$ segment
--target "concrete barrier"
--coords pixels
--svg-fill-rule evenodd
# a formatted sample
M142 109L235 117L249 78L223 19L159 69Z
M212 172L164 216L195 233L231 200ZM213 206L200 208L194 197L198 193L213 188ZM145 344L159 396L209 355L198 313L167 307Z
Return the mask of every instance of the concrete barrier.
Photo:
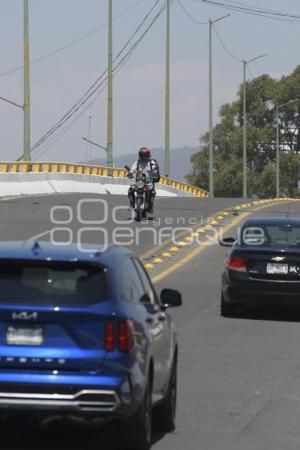
M5 182L5 178L1 176L8 174L42 174L40 173L65 175L70 174L77 175L81 177L89 176L90 177L99 179L108 177L111 180L124 179L128 185L128 181L126 177L127 170L120 168L109 169L108 167L90 165L66 163L62 162L0 162L0 176ZM192 186L187 183L180 182L166 177L162 177L158 185L165 190L167 188L168 192L180 191L187 195L187 194L201 198L208 197L208 193L204 190L197 187Z
M72 173L50 173L45 172L43 173L31 172L27 173L15 172L9 172L5 173L0 173L0 197L5 197L31 195L41 195L59 193L75 193L123 195L127 195L129 183L128 178L120 178L105 176L97 176ZM165 197L192 196L194 195L168 186L160 185L156 185L157 197Z

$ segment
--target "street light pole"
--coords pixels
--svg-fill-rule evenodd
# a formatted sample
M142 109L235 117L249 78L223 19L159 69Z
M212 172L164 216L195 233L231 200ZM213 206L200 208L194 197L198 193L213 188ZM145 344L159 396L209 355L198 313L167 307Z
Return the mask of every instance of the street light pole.
M209 196L214 198L214 179L213 168L214 164L213 159L213 107L212 76L212 21L213 20L209 19Z
M107 164L109 168L113 168L113 13L112 0L109 0L109 16L108 39L108 95L107 118Z
M279 197L280 185L280 178L279 180L280 172L280 164L279 145L279 107L277 104L276 109L276 195L277 199Z
M31 161L30 148L30 73L29 50L29 19L28 0L24 0L24 134L23 157L24 161Z
M247 65L256 60L267 56L265 53L249 60L243 60L243 116L243 199L247 199L248 195L247 188L247 113L246 109L247 103L246 80L246 71Z
M247 63L244 59L243 64L243 198L246 200L248 195L247 190L247 127L246 106L246 67Z
M209 19L209 196L214 198L214 165L213 144L213 81L212 58L212 28L213 24L230 16L230 13L215 20Z
M165 145L164 166L164 171L165 177L169 177L170 165L170 0L167 0L167 12L166 35L166 69L165 92Z
M280 144L279 115L279 109L280 109L286 106L299 101L298 99L295 99L280 105L276 105L276 197L278 198L280 194Z

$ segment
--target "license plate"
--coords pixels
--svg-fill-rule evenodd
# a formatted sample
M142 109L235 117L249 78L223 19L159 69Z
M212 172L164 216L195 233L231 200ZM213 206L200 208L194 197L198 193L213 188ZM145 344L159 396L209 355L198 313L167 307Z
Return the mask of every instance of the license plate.
M288 264L280 264L270 263L268 264L267 265L267 273L270 274L288 274L288 270L289 270Z
M6 336L6 343L9 345L39 346L43 344L43 329L40 327L24 327L8 326Z

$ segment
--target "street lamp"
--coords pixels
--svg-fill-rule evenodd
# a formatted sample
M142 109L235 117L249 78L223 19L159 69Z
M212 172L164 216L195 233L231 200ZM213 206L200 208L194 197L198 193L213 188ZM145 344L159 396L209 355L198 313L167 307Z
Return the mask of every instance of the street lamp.
M279 148L280 140L279 119L279 109L280 109L288 105L295 103L299 101L298 99L294 99L280 105L276 105L276 197L279 197L280 193L280 153Z
M108 151L107 147L101 146L100 144L96 143L93 141L85 137L82 137L82 140L95 146L103 150L107 153ZM107 164L110 168L109 162Z
M248 196L247 191L247 123L246 102L246 71L247 65L254 61L264 57L268 55L264 54L263 54L249 60L243 60L243 116L243 199L247 199Z
M23 45L24 49L24 102L23 106L20 105L1 96L0 99L23 110L24 120L23 147L23 161L31 161L30 144L30 71L29 48L29 9L28 0L23 0L24 26L24 41Z
M21 105L17 103L12 101L0 96L0 100L1 100L17 107L23 110L24 110L24 106Z
M230 14L226 15L214 20L209 19L209 196L214 198L214 173L213 166L214 168L213 146L213 91L212 68L212 28L215 23L224 19L230 16Z
M24 112L24 106L21 105L13 101L12 101L0 96L0 100L1 100L14 106L23 110ZM23 159L24 159L24 154L19 158L16 160L19 161Z

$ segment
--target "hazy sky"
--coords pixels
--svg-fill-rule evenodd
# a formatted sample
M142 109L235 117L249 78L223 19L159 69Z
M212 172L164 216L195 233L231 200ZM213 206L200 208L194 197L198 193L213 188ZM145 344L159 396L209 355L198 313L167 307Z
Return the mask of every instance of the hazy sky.
M114 150L116 154L134 151L143 144L156 148L164 145L164 83L165 15L164 13L131 58L118 74L114 82ZM199 137L208 128L208 27L195 24L187 18L176 0L172 7L172 83L171 146L176 147L184 145L197 146ZM36 142L77 100L107 66L107 28L105 27L84 40L56 55L31 66L32 110L32 145ZM268 57L252 64L250 69L254 76L264 73L277 77L290 72L300 63L300 24L287 23L249 15L233 13L231 17L217 24L218 31L232 52L238 57L247 59L262 53L268 53ZM31 59L43 56L107 22L108 0L29 0L30 12ZM1 74L22 64L23 26L23 0L0 0L1 13L0 17L0 95L22 103L23 76L21 71L5 76ZM96 149L86 154L86 146L80 138L88 133L88 116L92 115L92 139L106 145L106 92L103 93L81 118L41 159L75 161L98 156L102 153ZM242 77L242 65L230 58L214 36L214 97L215 121L220 104L234 100ZM22 111L0 101L0 160L13 160L22 153L23 118ZM155 0L144 0L141 4L114 22L114 48L117 52L153 4ZM224 10L216 7L209 7L195 0L181 0L193 18L206 22L208 17L215 18L224 14ZM300 0L243 0L243 4L282 10L300 15ZM113 0L114 17L138 1L136 0Z

